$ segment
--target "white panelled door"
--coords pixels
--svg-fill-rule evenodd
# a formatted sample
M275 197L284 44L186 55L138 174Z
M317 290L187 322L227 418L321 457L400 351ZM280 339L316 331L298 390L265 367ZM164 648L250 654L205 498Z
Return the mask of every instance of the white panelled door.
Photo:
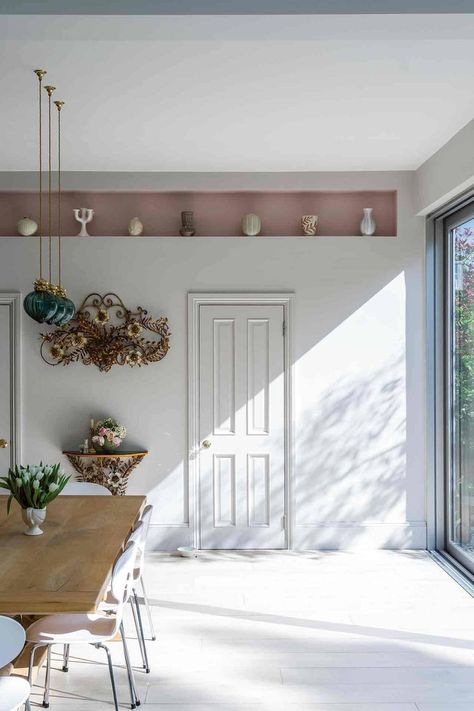
M285 486L285 397L283 305L201 305L199 357L200 367L199 400L199 425L200 439L199 470L201 547L205 549L278 549L286 547Z
M15 379L14 374L15 364L14 360L15 350L13 340L16 334L13 325L13 303L0 303L0 475L4 476L15 461L15 413L13 412Z

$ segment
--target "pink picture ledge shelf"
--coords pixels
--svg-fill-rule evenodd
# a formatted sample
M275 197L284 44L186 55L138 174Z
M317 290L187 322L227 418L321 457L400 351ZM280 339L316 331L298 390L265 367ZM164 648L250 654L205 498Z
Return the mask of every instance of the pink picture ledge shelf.
M358 236L364 207L373 207L376 226L375 236L395 237L397 233L397 191L381 191L223 192L64 192L62 198L62 223L64 236L76 236L81 226L73 217L73 208L85 207L94 209L94 219L87 227L91 236L128 236L128 225L131 218L137 215L145 226L143 238L147 236L179 236L181 210L193 210L197 237L211 236L228 237L242 236L240 224L243 216L248 213L256 213L262 220L261 236L302 236L301 216L305 214L317 214L319 218L318 236ZM17 234L17 222L24 216L38 220L38 196L31 192L6 192L0 192L0 236L11 236ZM52 201L55 209L56 195ZM57 222L53 215L53 226Z

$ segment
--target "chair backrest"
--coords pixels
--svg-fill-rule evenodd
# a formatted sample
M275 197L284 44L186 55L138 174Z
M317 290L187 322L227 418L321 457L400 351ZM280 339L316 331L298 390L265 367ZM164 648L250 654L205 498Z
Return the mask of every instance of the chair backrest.
M153 510L153 506L150 504L145 507L143 511L140 519L143 523L145 528L145 534L144 532L145 540L147 539L149 527L151 520Z
M0 616L0 668L5 666L17 657L24 647L26 635L24 628L15 620L9 617L4 616Z
M131 541L135 543L136 547L136 555L134 573L134 581L138 580L140 577L143 569L145 545L146 543L146 529L141 519L136 525L132 532L129 535L127 541Z
M123 606L128 600L132 591L133 585L133 572L135 565L135 561L138 549L134 541L127 541L126 547L117 559L113 568L111 580L111 592L117 603L116 617L120 620Z
M129 537L128 540L133 540L137 545L137 552L134 575L134 579L138 580L142 574L145 560L145 550L149 527L153 510L153 505L147 505L143 511L140 520L136 525Z
M111 491L102 485L90 482L84 482L75 481L71 482L68 482L60 494L67 495L112 495Z

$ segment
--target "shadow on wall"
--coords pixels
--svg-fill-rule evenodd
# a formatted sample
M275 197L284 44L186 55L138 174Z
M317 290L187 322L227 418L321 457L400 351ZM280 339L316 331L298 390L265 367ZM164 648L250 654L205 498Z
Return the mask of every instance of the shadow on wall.
M378 546L393 547L410 544L412 533L409 520L423 520L423 494L408 478L407 412L408 350L405 272L400 272L381 288L295 362L297 380L310 384L303 393L297 392L296 419L296 475L295 479L297 540L298 547L349 547L363 545L367 533Z
M297 524L309 525L351 522L369 523L376 522L398 523L406 521L406 438L405 393L405 354L398 354L376 371L350 378L344 377L323 392L316 407L304 417L305 425L296 441L298 477L296 482ZM340 537L362 535L364 530L352 527L345 533L341 526ZM311 538L312 532L308 531L307 538Z

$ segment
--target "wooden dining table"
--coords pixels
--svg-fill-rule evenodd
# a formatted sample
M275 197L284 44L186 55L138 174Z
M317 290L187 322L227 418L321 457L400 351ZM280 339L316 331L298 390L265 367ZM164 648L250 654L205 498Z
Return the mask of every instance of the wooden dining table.
M7 496L0 496L0 614L19 615L41 615L65 612L94 612L103 598L114 563L145 504L145 496L73 496L61 495L48 505L46 521L41 526L44 533L38 536L28 536L23 534L25 526L21 518L21 511L16 502L12 502L11 511L7 514Z

